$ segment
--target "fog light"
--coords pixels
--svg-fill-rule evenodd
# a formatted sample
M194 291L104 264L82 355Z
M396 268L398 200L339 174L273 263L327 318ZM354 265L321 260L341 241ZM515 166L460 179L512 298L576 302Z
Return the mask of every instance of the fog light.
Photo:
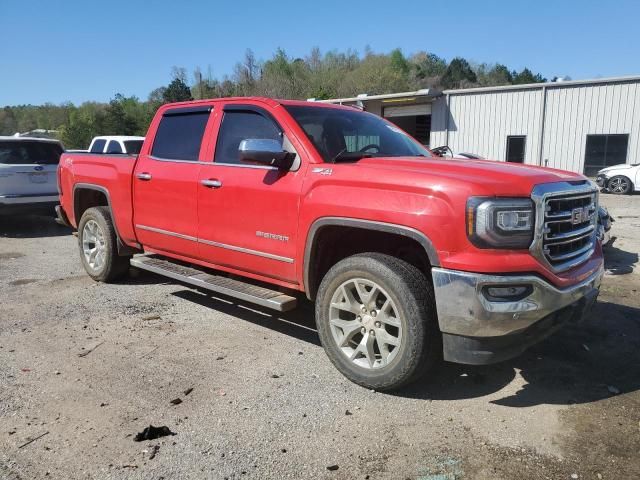
M492 301L515 301L523 299L531 293L533 289L532 289L531 285L511 285L507 286L499 286L485 287L484 293L487 298Z

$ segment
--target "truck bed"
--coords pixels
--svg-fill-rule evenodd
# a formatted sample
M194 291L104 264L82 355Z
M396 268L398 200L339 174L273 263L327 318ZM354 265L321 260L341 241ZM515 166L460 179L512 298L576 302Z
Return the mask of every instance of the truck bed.
M133 224L132 177L137 157L124 154L120 155L115 155L84 153L64 153L61 158L59 166L60 192L60 200L71 224L76 228L80 219L75 217L74 204L74 193L81 189L86 188L103 192L106 196L111 208L119 213L115 217L116 227L122 241L132 245L137 243Z

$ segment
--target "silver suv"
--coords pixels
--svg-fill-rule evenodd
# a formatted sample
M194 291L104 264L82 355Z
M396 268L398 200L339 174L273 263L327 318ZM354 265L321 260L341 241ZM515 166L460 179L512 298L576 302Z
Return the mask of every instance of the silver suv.
M0 214L14 214L38 211L54 214L54 207L59 203L57 181L57 168L60 157L64 150L60 142L56 140L21 137L0 137Z

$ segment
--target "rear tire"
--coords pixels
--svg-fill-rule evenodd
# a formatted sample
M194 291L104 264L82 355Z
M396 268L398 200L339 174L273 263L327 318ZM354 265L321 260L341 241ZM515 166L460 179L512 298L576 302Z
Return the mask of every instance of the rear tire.
M108 207L101 206L87 209L82 216L78 226L78 240L81 260L88 275L96 281L105 282L112 282L125 276L128 270L130 256L119 256L117 249L117 239L111 215Z
M321 282L316 299L316 322L321 342L330 360L341 373L351 381L364 387L380 391L396 389L416 380L436 363L442 353L441 336L438 327L433 288L432 284L422 272L412 265L394 257L378 253L365 253L349 257L339 262L330 269Z
M619 175L613 177L608 181L607 186L608 191L614 194L621 195L625 195L631 192L632 187L632 183L630 179L623 175Z

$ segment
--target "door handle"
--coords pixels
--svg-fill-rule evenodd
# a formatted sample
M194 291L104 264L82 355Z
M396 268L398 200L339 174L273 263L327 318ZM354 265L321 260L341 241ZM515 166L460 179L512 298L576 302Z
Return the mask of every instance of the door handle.
M152 179L152 175L150 173L144 172L142 173L138 173L136 176L139 180L148 181Z
M216 179L203 179L205 180L201 180L201 184L208 188L219 188L222 186L222 182L220 180Z

